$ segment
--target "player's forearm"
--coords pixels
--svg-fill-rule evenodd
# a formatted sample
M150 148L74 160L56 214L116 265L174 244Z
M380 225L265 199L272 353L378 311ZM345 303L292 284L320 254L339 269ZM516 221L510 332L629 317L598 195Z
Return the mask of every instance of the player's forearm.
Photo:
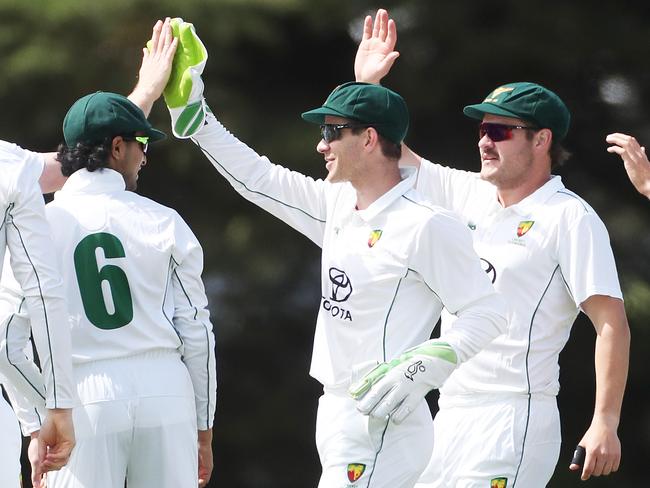
M306 176L279 165L273 164L265 157L258 154L251 148L231 134L213 115L207 115L204 127L191 139L198 145L215 168L232 186L240 195L291 226L319 245L322 245L323 233L327 216L326 199L326 191L331 188L330 184Z
M594 414L594 420L603 420L610 424L614 423L618 425L628 371L630 339L630 333L625 311L623 300L605 295L593 295L581 304L582 308L589 317L595 328L597 335L595 353L596 387L596 398Z
M630 336L626 322L624 325L614 326L605 324L597 337L595 355L596 381L596 398L594 414L594 420L601 420L610 425L618 426L628 372Z
M507 327L506 307L500 295L495 293L486 296L475 302L468 308L458 313L458 317L449 329L441 335L440 339L449 343L454 349L458 355L459 363L466 361L478 353L498 336L504 333Z
M44 153L43 155L45 163L41 176L39 179L39 183L42 193L46 194L58 191L63 185L68 178L62 175L60 162L56 158L57 153Z

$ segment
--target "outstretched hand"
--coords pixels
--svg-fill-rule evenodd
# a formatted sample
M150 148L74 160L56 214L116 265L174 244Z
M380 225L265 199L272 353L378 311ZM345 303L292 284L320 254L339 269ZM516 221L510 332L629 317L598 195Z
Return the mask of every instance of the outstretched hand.
M395 22L389 18L386 10L380 8L375 15L374 24L371 16L366 16L364 21L363 36L358 48L355 60L354 67L356 81L379 84L382 78L386 76L399 55L394 49L397 41L397 32Z
M607 148L608 152L617 154L623 159L624 166L630 180L638 192L650 198L650 163L646 154L645 147L641 146L634 137L620 133L613 133L606 136L606 142L613 145Z
M132 93L129 95L129 99L141 108L147 117L154 103L161 95L168 82L172 69L174 57L179 42L173 35L169 17L163 21L158 20L153 28L151 39L143 49L143 56L138 78L138 82Z

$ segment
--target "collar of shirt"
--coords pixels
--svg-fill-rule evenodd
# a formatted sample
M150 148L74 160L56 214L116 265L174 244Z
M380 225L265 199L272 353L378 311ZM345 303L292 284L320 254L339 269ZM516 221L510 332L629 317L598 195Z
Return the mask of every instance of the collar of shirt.
M551 178L541 187L518 203L509 207L518 214L523 216L531 214L536 207L546 202L549 198L560 190L564 188L561 177L556 175L551 175Z
M365 209L357 211L357 215L366 222L371 220L383 211L396 200L406 193L414 188L417 175L417 168L407 167L405 168L400 168L400 175L402 179L400 182Z
M126 187L125 182L121 174L114 170L109 168L103 168L91 172L84 168L78 170L70 176L60 191L66 193L91 193L96 194L117 192L118 191L124 191Z

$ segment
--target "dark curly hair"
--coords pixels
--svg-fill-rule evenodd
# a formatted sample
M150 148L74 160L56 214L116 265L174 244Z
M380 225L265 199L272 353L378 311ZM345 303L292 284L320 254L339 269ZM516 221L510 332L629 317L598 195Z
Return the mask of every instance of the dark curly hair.
M72 148L68 147L65 143L61 143L57 149L57 160L60 161L62 174L67 177L71 175L78 170L84 168L91 172L101 168L108 167L112 146L113 137L107 137L99 143L78 143Z

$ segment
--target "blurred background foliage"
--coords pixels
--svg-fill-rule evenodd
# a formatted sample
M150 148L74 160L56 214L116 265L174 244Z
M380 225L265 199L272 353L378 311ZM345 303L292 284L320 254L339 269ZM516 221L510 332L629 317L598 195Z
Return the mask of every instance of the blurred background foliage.
M622 469L612 477L589 480L589 486L647 487L645 471L650 435L647 358L650 353L650 203L631 188L618 157L606 153L605 135L616 130L633 134L643 143L650 143L650 118L644 113L650 101L650 3L625 0L616 2L503 0L499 2L420 0L385 1L381 4L365 0L112 0L106 3L83 0L0 0L0 99L5 111L0 123L0 137L35 150L54 150L62 138L61 123L66 110L79 96L98 90L128 93L136 83L141 51L157 18L176 15L193 22L211 54L204 75L207 99L220 120L244 141L272 160L316 177L325 176L322 158L314 151L319 138L315 127L301 122L300 112L318 106L335 85L353 78L352 65L364 15L384 6L398 22L400 59L384 83L402 94L410 105L413 125L406 143L430 159L464 169L478 169L476 124L462 115L462 106L482 100L495 86L510 81L538 81L560 94L572 111L574 121L566 144L575 156L559 171L566 185L588 200L607 224L617 260L633 337L630 374L620 430L623 447ZM211 487L315 487L320 471L313 436L319 385L308 376L313 330L319 299L319 248L238 196L216 173L192 143L171 138L150 148L149 163L141 174L139 192L180 211L198 236L205 250L205 280L218 342L219 392L214 444L215 466ZM582 484L567 468L573 448L590 422L594 393L593 351L595 334L589 322L581 315L562 357L560 405L564 440L559 464L550 487L568 487ZM150 119L157 126L168 129L168 116L162 104L155 107Z

